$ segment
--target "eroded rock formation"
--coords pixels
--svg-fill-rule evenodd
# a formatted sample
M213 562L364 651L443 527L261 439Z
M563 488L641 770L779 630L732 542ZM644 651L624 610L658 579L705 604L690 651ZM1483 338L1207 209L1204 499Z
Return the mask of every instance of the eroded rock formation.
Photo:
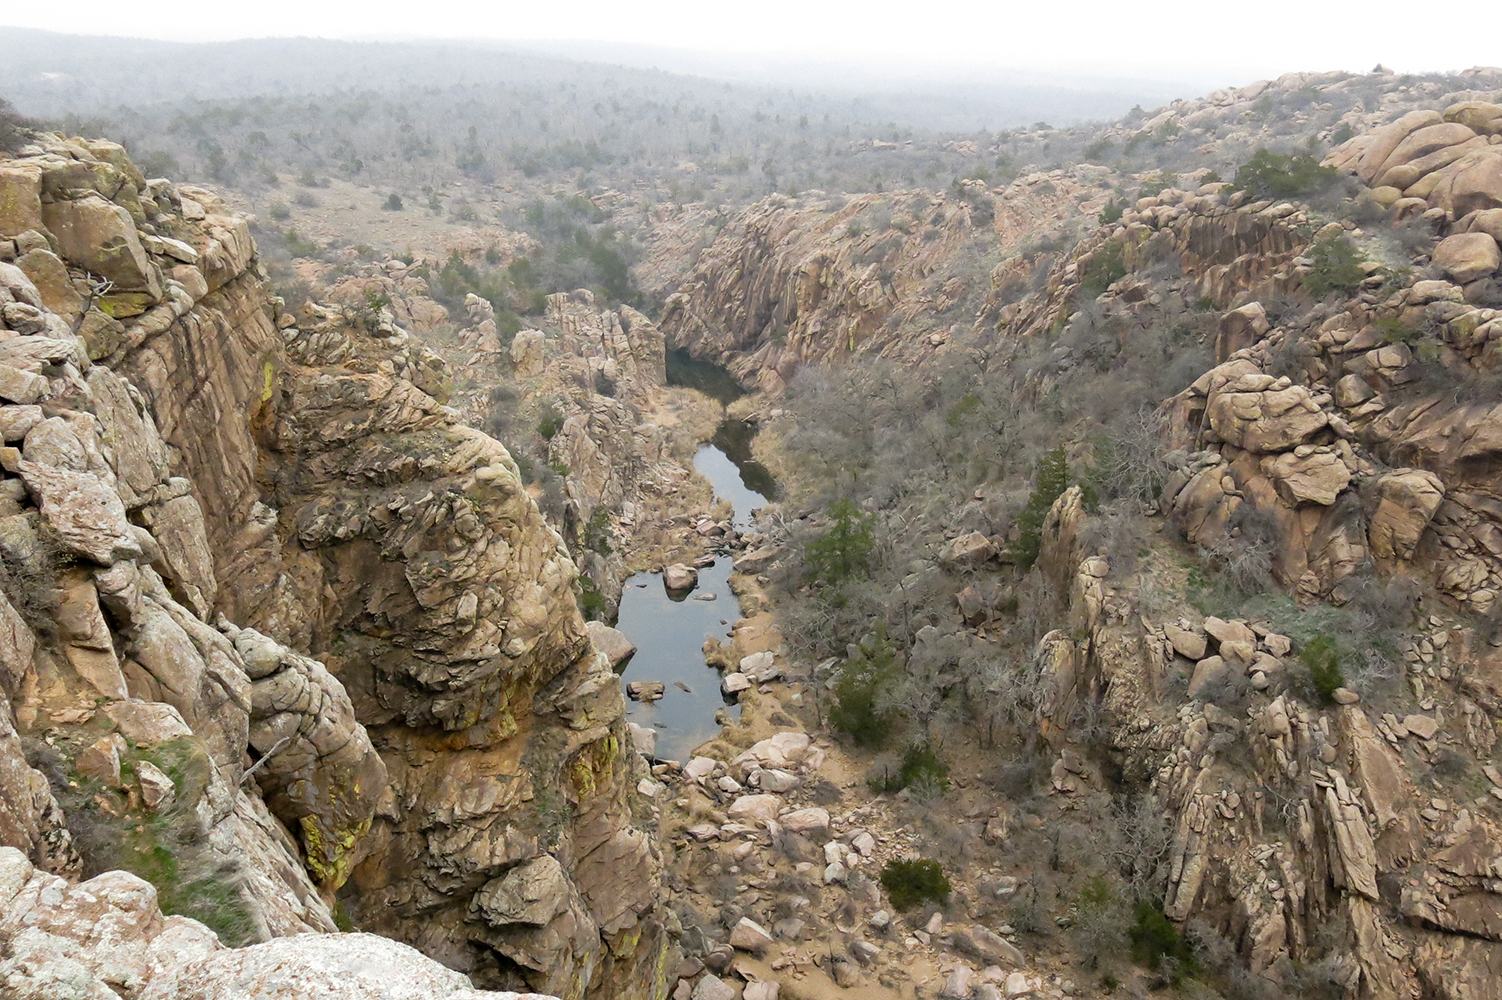
M575 564L526 491L507 451L442 404L442 363L399 326L427 314L308 305L299 316L277 310L245 224L210 192L142 178L118 146L48 137L0 165L0 388L6 486L0 528L5 577L0 835L60 877L132 866L185 913L212 897L217 930L245 941L334 928L331 906L485 983L544 988L559 996L658 996L667 940L654 913L657 859L635 804L638 758L623 751L622 694L604 655L593 649L574 604ZM498 903L497 888L516 867L549 866L561 905L516 911ZM200 993L148 992L141 996L216 996L215 977L246 977L281 946L201 960ZM423 973L434 997L468 987L460 975ZM172 868L150 863L157 843L181 844ZM285 960L319 964L312 939ZM131 919L161 922L148 905Z

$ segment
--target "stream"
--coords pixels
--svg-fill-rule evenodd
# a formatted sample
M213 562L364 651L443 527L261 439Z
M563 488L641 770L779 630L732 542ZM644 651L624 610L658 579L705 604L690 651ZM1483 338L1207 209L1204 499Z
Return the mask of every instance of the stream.
M623 684L634 681L660 681L666 689L662 699L650 703L627 700L627 717L634 723L657 730L656 757L687 762L693 748L718 734L717 712L724 708L732 720L739 719L740 706L720 693L720 672L704 663L702 647L706 638L728 639L732 625L741 615L740 602L727 586L734 555L721 551L713 565L699 569L699 585L689 593L667 591L659 573L637 573L624 583L616 627L638 648L620 676ZM733 524L741 531L751 526L751 513L775 495L775 483L766 469L751 459L750 443L756 427L742 421L726 419L710 443L701 445L694 458L694 468L712 485L717 498L730 502L734 509ZM697 388L725 404L745 393L724 369L673 351L669 359L669 383Z

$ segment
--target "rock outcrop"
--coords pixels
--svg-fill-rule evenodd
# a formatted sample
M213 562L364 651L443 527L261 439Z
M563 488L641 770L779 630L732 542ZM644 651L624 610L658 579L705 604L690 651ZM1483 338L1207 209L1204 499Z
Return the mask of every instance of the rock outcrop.
M0 546L4 567L4 709L0 723L1 836L37 864L69 878L124 864L155 884L172 911L201 917L235 942L334 929L333 899L364 928L407 942L485 984L544 988L560 996L657 996L667 940L655 913L656 853L635 815L638 757L624 750L623 698L605 655L593 649L574 604L575 564L530 497L508 452L441 403L444 365L398 325L421 320L398 294L378 307L357 287L348 306L309 304L296 315L278 311L244 222L208 191L140 177L118 146L49 137L0 165L6 215L0 221L0 417L7 441ZM330 968L311 938L306 946L209 955L191 973L201 992L140 995L207 996L277 965ZM518 918L494 904L494 885L519 865L551 865L567 905ZM462 975L414 974L411 996L443 996L468 987ZM166 838L180 847L172 870L131 858ZM372 962L398 961L397 945L365 937Z
M775 195L743 211L699 256L691 274L665 302L661 329L670 345L727 365L742 381L775 396L802 364L825 362L858 353L908 356L941 348L956 321L969 320L990 289L972 273L967 262L989 251L1008 251L1036 233L1036 227L1098 210L1107 198L1097 183L1104 170L1083 166L1068 172L1030 175L994 192L983 181L968 181L954 193L908 191L831 201L815 192L798 201Z
M1232 932L1253 970L1276 979L1325 948L1349 996L1477 996L1502 955L1498 894L1480 873L1492 870L1502 774L1474 787L1445 778L1444 767L1489 760L1498 739L1491 706L1493 649L1471 616L1492 613L1502 586L1494 339L1501 334L1486 180L1493 106L1472 103L1403 117L1343 146L1330 162L1354 172L1399 221L1421 213L1435 238L1414 252L1414 277L1394 279L1375 263L1322 303L1307 297L1313 240L1361 241L1353 223L1294 229L1308 212L1301 205L1252 202L1217 185L1140 199L1117 224L1085 239L1042 291L1020 304L1009 329L1017 337L1040 336L1074 321L1080 273L1115 240L1129 271L1094 304L1097 315L1146 317L1166 291L1131 276L1134 249L1161 240L1182 269L1181 288L1219 311L1216 366L1164 404L1167 474L1160 510L1184 538L1213 560L1266 556L1272 577L1304 604L1348 602L1361 589L1404 578L1451 607L1419 620L1391 689L1410 707L1383 711L1348 688L1299 689L1310 668L1267 623L1193 616L1155 622L1063 528L1079 498L1067 492L1051 511L1037 570L1067 602L1060 625L1037 643L1033 663L1045 682L1036 722L1046 736L1063 738L1072 703L1096 699L1119 723L1111 739L1129 771L1143 775L1173 824L1164 911L1171 920L1205 919ZM1320 927L1341 927L1336 948ZM1282 300L1276 315L1260 303Z
M62 997L122 997L126 1000L229 1000L251 996L264 1000L298 1000L313 996L346 1000L519 1000L519 994L475 991L469 980L405 945L370 934L300 934L242 948L226 948L210 928L188 917L162 914L154 885L124 871L107 872L79 884L35 868L14 848L0 846L0 989L16 1000L55 1000Z

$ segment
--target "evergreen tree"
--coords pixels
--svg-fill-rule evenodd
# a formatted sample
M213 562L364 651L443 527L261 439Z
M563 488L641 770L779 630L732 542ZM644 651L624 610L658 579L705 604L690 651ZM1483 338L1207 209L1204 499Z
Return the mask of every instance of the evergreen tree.
M805 548L804 557L810 580L839 583L858 571L869 570L869 560L874 540L869 516L862 515L853 500L842 498L830 504L831 527L823 536L808 543Z
M1021 534L1012 551L1019 565L1026 569L1033 565L1040 551L1042 526L1054 502L1071 485L1067 460L1063 446L1059 445L1041 458L1037 470L1034 489L1018 521Z

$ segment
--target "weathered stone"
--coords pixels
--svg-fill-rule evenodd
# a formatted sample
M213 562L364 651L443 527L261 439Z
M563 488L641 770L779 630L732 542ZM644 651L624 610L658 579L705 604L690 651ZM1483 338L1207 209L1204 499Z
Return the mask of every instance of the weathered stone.
M1017 947L999 935L980 925L976 925L964 931L956 931L954 935L955 946L978 960L990 964L1003 964L1014 968L1023 967L1026 963L1024 955Z
M1377 482L1377 508L1371 515L1368 532L1372 553L1378 560L1405 562L1413 558L1421 535L1434 516L1444 498L1445 488L1438 476L1428 471L1412 469L1399 469L1382 475Z
M515 375L519 378L530 378L541 373L544 366L544 355L545 335L539 330L523 330L514 335L510 349L510 357Z
M1502 134L1502 104L1480 101L1465 101L1451 105L1443 110L1443 119L1448 122L1456 122L1466 126L1478 133L1491 135Z
M475 905L490 924L497 925L519 923L540 926L547 924L567 907L570 896L570 885L562 867L555 858L545 855L512 869L503 876L492 880L476 895Z
M1403 726L1409 733L1421 739L1433 739L1438 732L1439 728L1438 722L1430 716L1418 714L1409 714L1402 719Z
M972 981L975 975L974 970L962 964L957 964L950 972L939 992L939 996L951 1000L968 1000L972 989Z
M637 647L621 632L601 622L595 621L587 621L585 628L595 648L604 654L612 669L618 668L637 651Z
M662 577L665 588L671 591L683 591L692 590L698 584L698 573L695 568L681 563L668 566L663 570Z
M1198 661L1205 657L1207 650L1207 639L1204 633L1169 624L1165 626L1165 632L1176 653L1191 660Z
M1495 239L1486 233L1475 232L1452 235L1441 241L1436 247L1433 254L1433 262L1454 280L1460 283L1467 283L1495 272L1502 261L1502 254Z
M113 282L116 288L125 292L142 292L153 302L162 297L159 273L146 255L133 222L127 210L92 192L83 197L74 199L58 199L43 206L43 221L56 239L64 258L76 265Z
M148 809L156 811L170 805L175 795L176 787L172 779L149 761L139 760L135 762L136 777L141 790L142 800Z
M729 943L733 948L760 956L773 944L773 937L764 927L744 917L730 930Z
M655 758L657 731L650 727L642 726L633 722L628 722L628 728L632 741L632 745L636 752L650 759Z
M1349 374L1339 379L1333 388L1332 395L1336 403L1342 407L1349 408L1357 406L1369 400L1375 396L1376 392L1364 378L1356 374Z
M177 709L166 703L133 701L110 704L105 709L106 715L115 723L126 740L133 743L157 744L193 734Z
M139 1000L243 1000L252 995L258 1000L303 1000L322 996L332 1000L522 1000L536 995L473 990L469 977L446 968L410 946L368 932L343 934L297 935L239 949L218 949L202 957L188 954L171 989L147 988ZM697 1000L727 1000L720 997L704 997Z
M661 699L665 693L665 687L663 683L658 681L635 681L626 683L626 695L633 700L649 703Z
M727 695L734 695L750 689L753 684L744 673L735 672L726 675L722 678L720 687L723 694Z
M37 289L43 308L61 317L67 323L71 324L82 312L83 300L75 288L65 266L60 259L48 250L36 249L20 256L16 263Z
M34 405L0 405L0 439L7 443L23 440L29 431L43 420L42 407Z
M18 404L27 405L36 403L46 395L49 389L48 380L43 376L24 371L7 364L0 363L0 398Z
M1328 423L1328 416L1314 403L1312 394L1306 387L1296 384L1277 389L1269 376L1248 374L1235 377L1209 395L1205 418L1220 440L1251 452L1266 453L1286 450L1304 441Z
M941 561L950 566L959 568L979 566L996 555L995 545L981 532L976 531L957 537L946 544L940 554Z
M773 565L786 551L785 547L777 545L766 545L744 552L734 560L733 566L736 572L751 575L763 573Z
M762 823L775 819L781 807L781 800L774 794L755 794L741 796L731 803L726 814L731 821Z
M986 620L987 614L986 604L983 597L978 589L972 585L968 585L955 596L955 602L961 617L967 625L974 627L980 625Z
M23 161L0 161L0 237L14 237L24 232L43 229L41 200L42 186L42 171L39 165Z
M1260 302L1251 302L1221 316L1215 347L1217 361L1224 362L1233 354L1256 344L1271 328L1264 308Z
M829 830L830 816L827 810L821 807L811 807L786 813L778 817L778 821L790 832L802 834L824 834Z
M692 993L692 1000L736 1000L736 992L734 988L716 976L711 973L706 973L695 986Z
M1192 699L1199 697L1207 688L1227 675L1229 669L1224 659L1217 655L1205 658L1197 663L1194 670L1186 692L1187 696Z
M92 475L24 461L20 462L20 473L29 490L38 500L42 516L62 544L72 551L105 566L141 556L141 548L125 516L125 508L116 492Z
M742 994L743 1000L778 1000L781 985L775 980L760 980L747 984Z
M1242 621L1232 620L1228 621L1214 616L1207 616L1203 622L1203 629L1218 642L1234 642L1255 645L1257 641L1255 632Z
M1295 452L1286 452L1263 459L1262 470L1273 482L1280 496L1292 506L1308 503L1330 506L1350 482L1351 471L1337 454L1327 451L1317 451L1301 457Z
M75 768L79 774L97 781L108 787L119 787L121 783L121 767L120 754L127 749L122 737L116 733L112 733L94 742L79 755L75 762Z

